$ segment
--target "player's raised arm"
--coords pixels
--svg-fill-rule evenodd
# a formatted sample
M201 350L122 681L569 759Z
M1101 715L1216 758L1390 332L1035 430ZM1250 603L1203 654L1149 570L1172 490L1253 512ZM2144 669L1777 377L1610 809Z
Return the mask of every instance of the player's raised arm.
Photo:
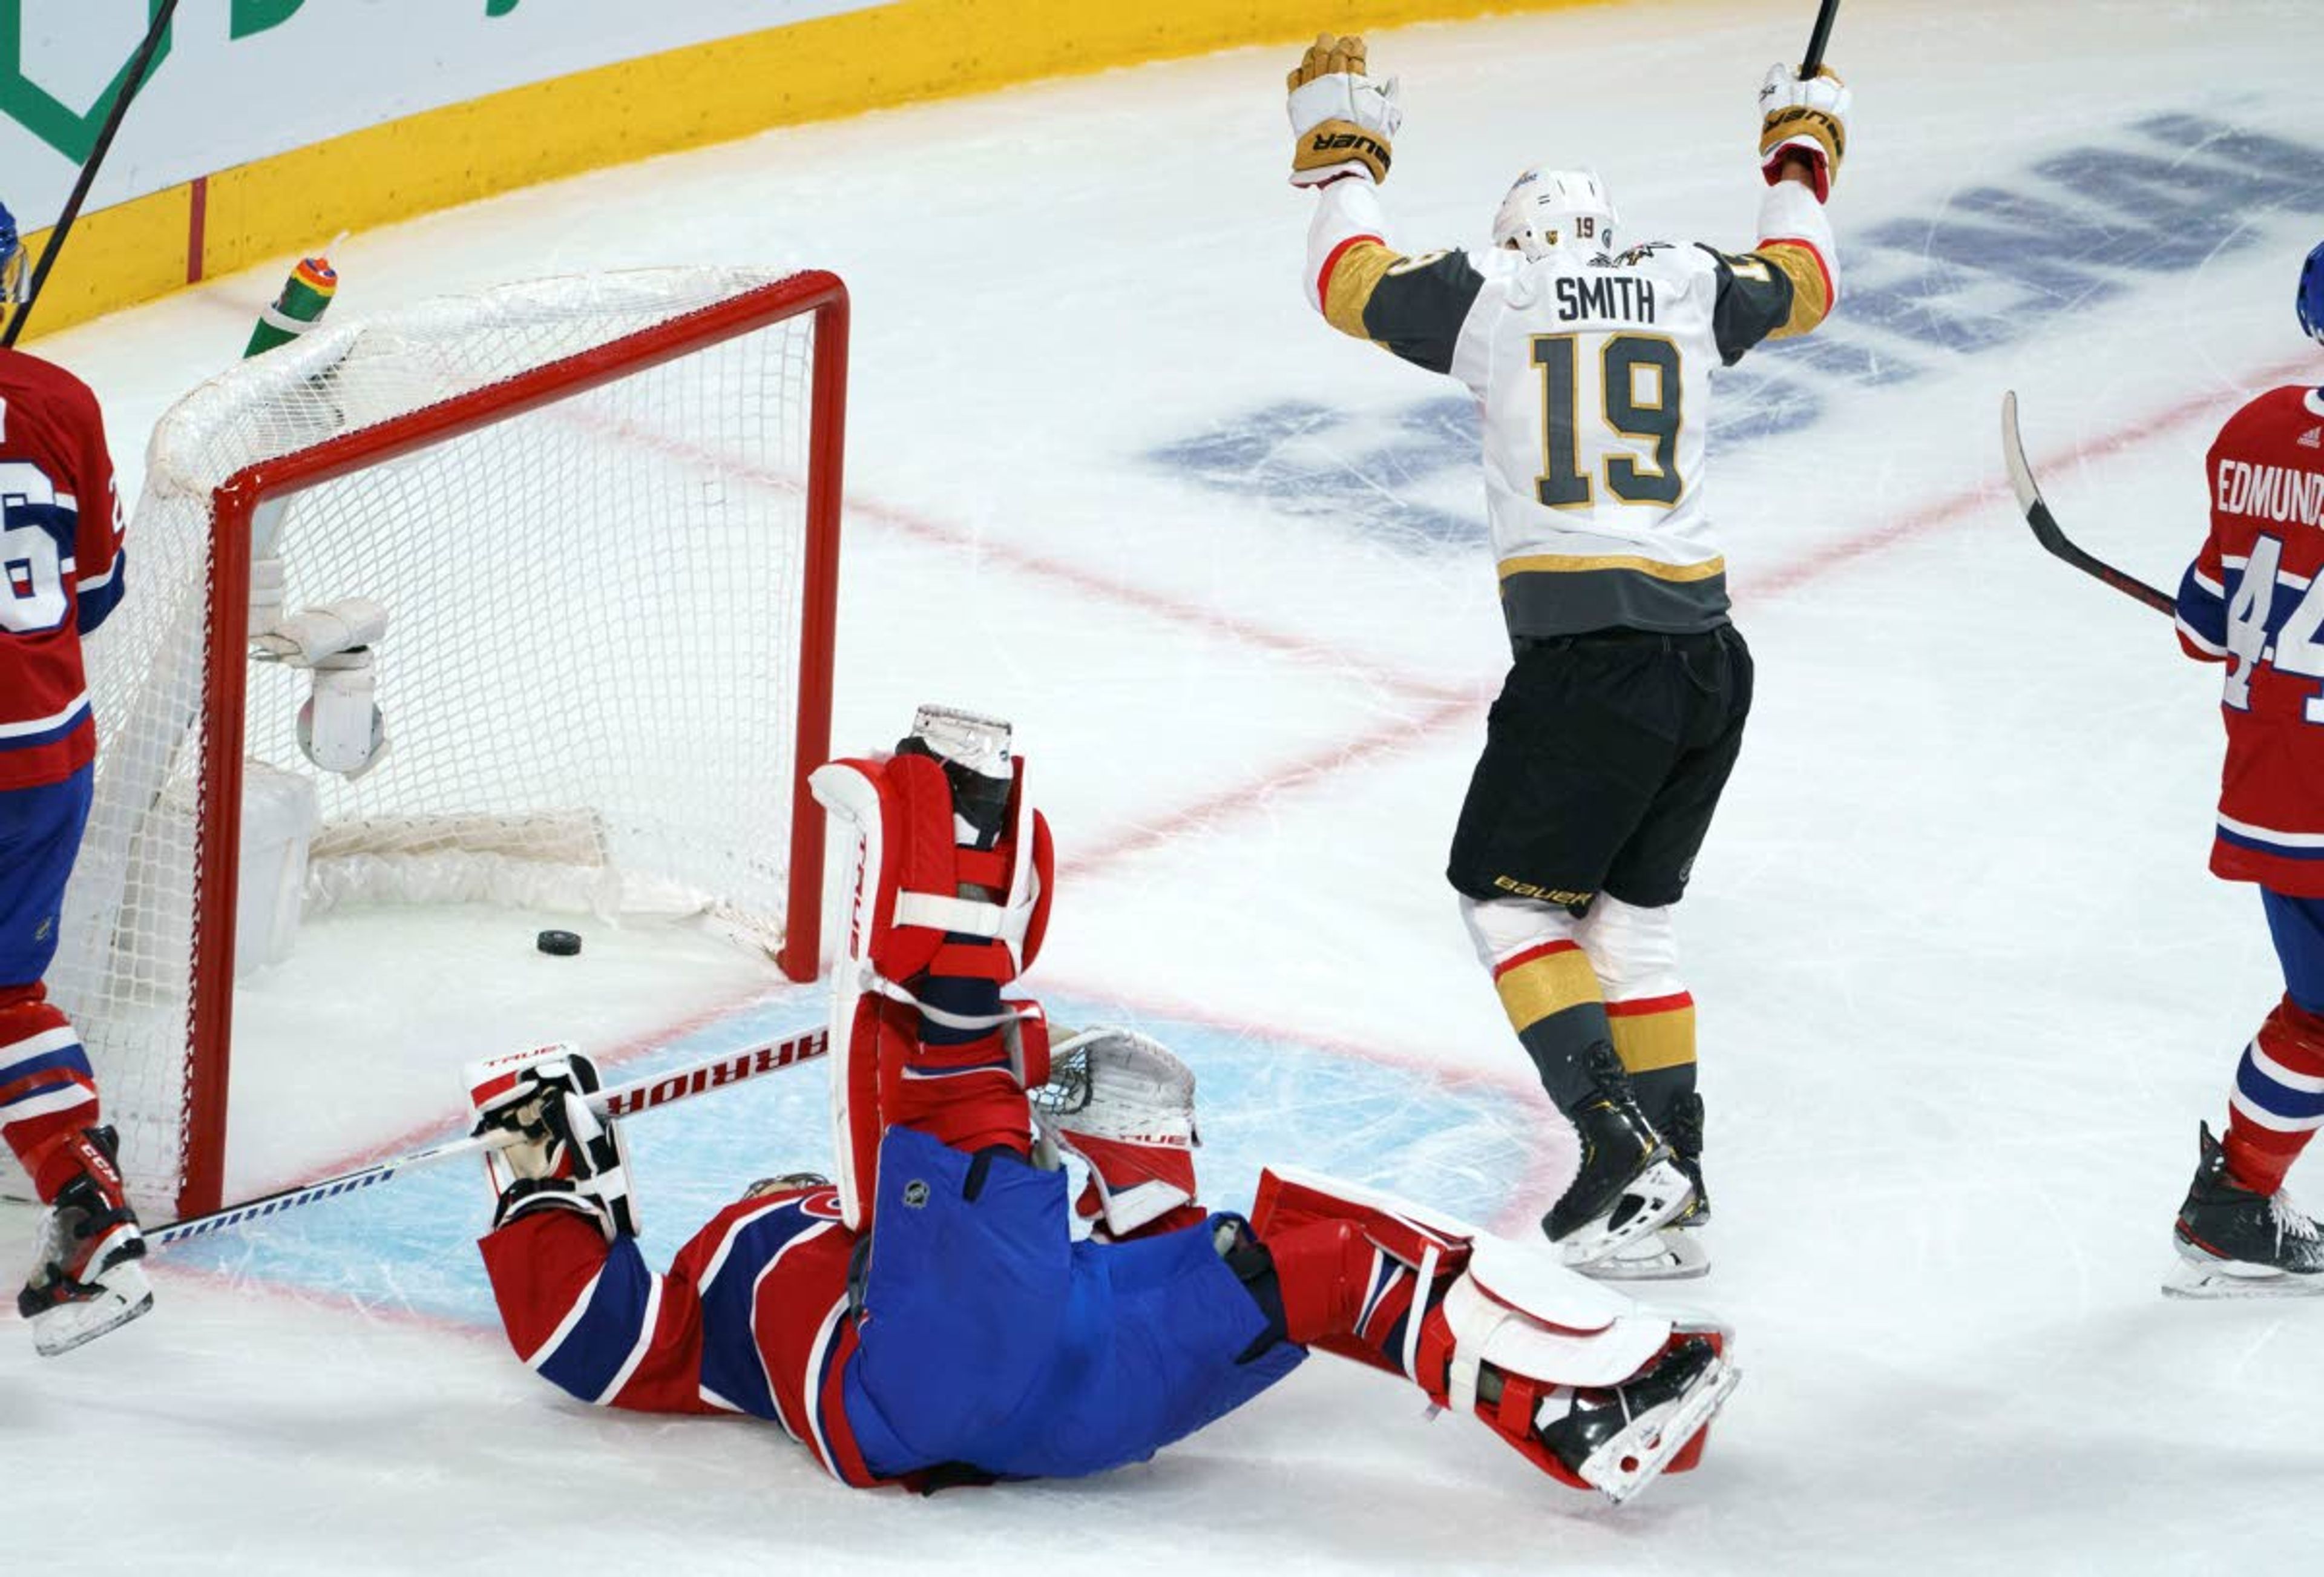
M1706 246L1719 275L1713 327L1722 360L1730 365L1761 341L1806 335L1825 319L1838 301L1837 251L1825 207L1844 153L1850 91L1828 67L1806 80L1781 63L1771 67L1759 90L1762 170L1769 187L1760 207L1757 244L1747 254L1729 254Z
M1387 219L1376 189L1388 173L1401 115L1394 78L1380 83L1365 76L1366 54L1362 38L1321 35L1289 75L1289 114L1296 138L1291 181L1318 189L1319 200L1311 226L1305 281L1308 300L1334 327L1436 373L1451 373L1456 341L1486 279L1470 254L1455 250L1408 257L1386 243Z

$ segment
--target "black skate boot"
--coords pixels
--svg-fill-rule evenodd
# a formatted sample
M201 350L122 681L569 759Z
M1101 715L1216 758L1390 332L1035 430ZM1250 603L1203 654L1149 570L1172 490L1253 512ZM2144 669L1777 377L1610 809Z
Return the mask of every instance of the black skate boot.
M1611 1046L1600 1041L1588 1050L1586 1067L1595 1088L1569 1115L1580 1140L1581 1158L1575 1180L1543 1220L1543 1228L1568 1266L1584 1268L1653 1231L1685 1210L1693 1198L1692 1187L1672 1153L1638 1109L1628 1074Z
M18 1297L18 1313L32 1323L36 1352L51 1357L77 1347L149 1312L153 1296L139 1261L147 1251L134 1213L126 1203L115 1162L117 1141L114 1129L106 1126L84 1130L69 1141L78 1151L82 1170L60 1190L40 1221L33 1268Z
M2267 1196L2237 1184L2228 1174L2223 1148L2206 1123L2200 1130L2199 1166L2173 1228L2174 1247L2186 1263L2178 1280L2165 1286L2165 1293L2191 1297L2267 1296L2324 1293L2324 1232L2281 1191Z
M1707 1338L1696 1334L1674 1341L1653 1367L1619 1387L1576 1390L1563 1416L1536 1426L1542 1443L1570 1471L1618 1502L1636 1493L1687 1445L1722 1404L1740 1376Z
M1594 1277L1615 1281L1689 1279L1706 1275L1711 1266L1710 1255L1696 1230L1709 1221L1710 1206L1701 1165L1703 1144L1703 1104L1699 1094L1690 1092L1674 1099L1660 1128L1674 1167L1692 1186L1693 1200L1662 1227L1580 1268Z
M1675 1099L1660 1129L1672 1151L1674 1161L1692 1185L1694 1196L1692 1204L1669 1224L1691 1229L1707 1223L1711 1216L1711 1204L1702 1174L1702 1160L1704 1139L1704 1106L1700 1094L1691 1091Z

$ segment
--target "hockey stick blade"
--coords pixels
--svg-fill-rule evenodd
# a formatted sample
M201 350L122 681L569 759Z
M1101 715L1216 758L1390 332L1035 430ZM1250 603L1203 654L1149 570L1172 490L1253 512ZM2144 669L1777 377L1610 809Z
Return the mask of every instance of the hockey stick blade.
M514 1143L516 1134L503 1131L443 1141L340 1174L144 1231L143 1237L149 1247L166 1247L386 1183L405 1172L458 1157L477 1155ZM827 1027L817 1027L789 1038L723 1054L655 1076L597 1092L588 1103L603 1116L623 1117L744 1082L758 1075L824 1057L829 1049Z
M2176 604L2172 596L2089 554L2065 536L2043 496L2026 458L2020 436L2015 394L2006 392L2002 406L2002 440L2005 462L2020 507L2040 545L2053 556L2154 610L2175 616Z

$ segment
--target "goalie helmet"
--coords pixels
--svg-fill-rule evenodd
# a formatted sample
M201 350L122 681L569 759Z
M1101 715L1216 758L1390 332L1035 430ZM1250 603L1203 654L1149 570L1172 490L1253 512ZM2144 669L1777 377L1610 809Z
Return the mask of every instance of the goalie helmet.
M2296 303L2299 319L2303 331L2320 344L2324 344L2324 244L2320 244L2308 254L2303 265Z
M1609 252L1617 215L1604 185L1594 171L1536 167L1522 171L1502 200L1492 226L1495 245L1520 250L1528 260L1538 260L1562 249L1585 256Z
M21 303L28 299L31 260L23 244L16 223L5 205L0 205L0 303Z

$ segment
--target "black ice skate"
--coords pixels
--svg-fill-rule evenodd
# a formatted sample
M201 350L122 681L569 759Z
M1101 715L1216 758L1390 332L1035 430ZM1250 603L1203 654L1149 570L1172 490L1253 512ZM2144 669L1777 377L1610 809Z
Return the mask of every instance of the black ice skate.
M2199 1166L2174 1226L2173 1242L2183 1263L2162 1289L2169 1296L2199 1298L2275 1296L2324 1294L2324 1232L2281 1191L2267 1196L2236 1183L2227 1172L2224 1150L2206 1123L2200 1130Z
M1594 1089L1569 1115L1580 1141L1581 1157L1575 1180L1543 1220L1543 1227L1567 1266L1589 1270L1618 1250L1651 1233L1684 1212L1694 1200L1692 1187L1666 1145L1639 1111L1626 1072L1611 1046L1600 1041L1585 1056Z
M139 1261L147 1250L134 1215L124 1197L115 1161L118 1143L110 1126L87 1130L78 1140L86 1157L83 1171L61 1188L41 1219L36 1240L34 1267L18 1297L19 1313L32 1323L36 1351L51 1357L88 1342L150 1311L153 1296Z
M1702 1335L1676 1340L1652 1368L1620 1387L1573 1391L1563 1416L1536 1424L1536 1434L1563 1466L1618 1503L1630 1498L1659 1474L1711 1419L1739 1380L1739 1372Z
M1702 1277L1710 1269L1710 1257L1697 1231L1710 1220L1711 1209L1702 1168L1704 1126L1701 1095L1690 1092L1675 1099L1660 1129L1672 1154L1672 1161L1693 1188L1693 1201L1661 1227L1587 1266L1587 1274L1604 1280L1674 1280Z

